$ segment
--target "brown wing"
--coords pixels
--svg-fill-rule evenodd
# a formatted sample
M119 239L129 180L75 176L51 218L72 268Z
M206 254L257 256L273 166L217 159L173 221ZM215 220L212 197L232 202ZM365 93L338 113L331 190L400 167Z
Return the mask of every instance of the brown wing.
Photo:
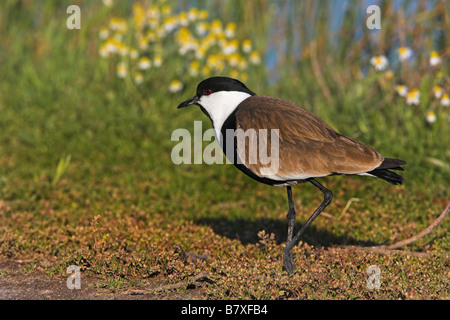
M343 174L358 174L373 170L381 164L384 158L377 152L357 141L339 134L325 122L309 111L292 103L276 98L261 96L253 96L241 103L236 112L236 129L242 129L245 133L249 128L257 131L261 129L279 129L279 159L278 170L274 177L287 180L303 179L310 177L326 176L334 173ZM258 175L267 176L263 168L268 166L260 162L249 161L249 148L244 149L240 148L238 154L246 166ZM270 135L268 138L263 140L266 145L267 150L271 150L271 144ZM274 176L272 171L269 175Z

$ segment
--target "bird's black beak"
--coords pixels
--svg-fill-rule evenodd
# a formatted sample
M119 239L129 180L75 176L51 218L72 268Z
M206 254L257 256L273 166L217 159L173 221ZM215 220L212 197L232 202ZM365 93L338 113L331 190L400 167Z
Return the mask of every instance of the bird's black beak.
M185 101L178 105L177 109L183 108L194 104L198 104L197 103L199 99L197 96L195 96Z

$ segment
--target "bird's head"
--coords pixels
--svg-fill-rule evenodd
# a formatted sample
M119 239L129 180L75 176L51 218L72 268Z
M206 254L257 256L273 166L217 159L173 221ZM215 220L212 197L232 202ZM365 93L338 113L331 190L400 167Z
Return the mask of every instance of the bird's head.
M224 77L211 77L200 82L198 86L197 85L196 95L189 99L181 103L178 107L178 109L186 107L194 104L200 106L205 113L211 118L215 118L215 114L229 113L229 110L233 111L242 101L251 96L256 94L250 90L240 81L232 78Z

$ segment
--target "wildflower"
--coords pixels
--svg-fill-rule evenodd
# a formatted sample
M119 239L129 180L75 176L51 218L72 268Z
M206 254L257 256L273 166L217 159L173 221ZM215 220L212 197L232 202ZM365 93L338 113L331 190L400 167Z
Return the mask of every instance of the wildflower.
M105 27L104 27L99 30L99 35L100 39L105 40L109 37L109 30Z
M206 10L202 10L198 12L198 17L200 20L204 20L208 18L208 12Z
M210 30L211 32L212 33L217 35L222 33L222 22L220 20L216 19L211 22Z
M191 8L188 13L188 20L191 21L195 21L197 19L198 15L198 9L194 7L195 8Z
M206 49L205 46L200 46L196 52L195 55L196 58L200 60L201 59L204 57L207 51L207 47Z
M169 91L173 93L175 93L181 91L183 88L183 84L179 81L177 80L173 80L170 85L169 87Z
M435 121L436 123L437 117L434 111L428 111L426 114L426 122L429 124L433 124Z
M238 42L237 40L234 40L224 43L223 48L223 52L225 55L229 55L232 54L237 51L238 47Z
M138 85L142 84L144 79L142 73L138 72L137 71L134 75L134 80L137 85Z
M108 7L112 7L113 3L113 0L102 0L103 5L107 6Z
M370 59L370 63L374 66L376 70L380 71L385 69L389 63L387 58L386 57L382 55L383 56L375 56Z
M443 89L439 86L434 86L433 89L434 94L435 98L439 99L441 98L443 93Z
M430 60L429 61L431 66L435 66L441 63L442 60L441 59L439 56L438 52L434 51L432 51L430 56Z
M240 61L240 55L237 53L233 53L227 57L228 64L232 67L237 67L239 65Z
M135 49L131 49L133 50L130 50L129 54L130 58L134 60L138 58L139 56L139 54L137 50Z
M197 61L193 61L190 65L189 72L191 76L197 76L199 72L200 67L200 63Z
M396 88L397 93L401 96L404 97L406 97L408 93L408 88L404 85L397 85Z
M228 23L225 29L225 36L228 38L233 38L235 35L236 28L236 24L234 23Z
M138 41L139 47L140 49L145 50L148 48L149 44L149 42L147 38L145 37L141 37Z
M161 12L163 16L167 16L171 14L172 12L172 8L168 5L164 5L163 7L162 5Z
M100 48L99 53L101 57L105 58L109 57L110 53L109 52L106 44L102 44Z
M413 89L407 94L407 98L406 100L407 104L412 105L418 105L420 102L420 91L417 89Z
M179 15L179 19L178 21L180 25L184 27L188 26L189 22L188 15L188 13L184 11L182 11L182 13L181 11Z
M408 59L412 56L412 50L410 48L406 47L400 47L398 50L399 57L400 61L404 61Z
M205 22L199 22L196 26L196 31L199 36L203 36L206 35L208 28L208 24Z
M211 68L208 66L204 66L202 69L202 75L205 76L209 76L211 73Z
M135 25L139 27L139 29L143 29L142 28L145 24L145 10L141 3L135 3L132 8L133 12L133 20Z
M442 96L441 103L442 106L446 106L446 107L450 106L450 98L448 94L446 93L445 92Z
M159 9L155 6L150 6L148 10L147 11L147 17L152 20L156 20L159 19L160 15L160 13Z
M163 23L164 30L168 33L172 32L177 26L177 19L174 17L166 17L164 20L164 25Z
M259 64L261 61L261 59L258 52L254 51L250 54L249 61L253 64Z
M121 33L125 33L127 30L127 25L126 20L122 18L113 17L110 19L109 26L112 31L116 31Z
M151 62L149 58L147 57L143 57L139 59L138 66L139 69L144 70L149 69L151 66Z
M388 71L384 74L385 78L389 80L393 78L394 77L394 73L390 70Z
M162 56L160 55L156 55L154 58L153 63L155 67L160 67L162 64Z
M125 63L123 62L121 62L117 65L116 70L117 76L120 78L125 78L127 74L127 67Z
M252 45L251 40L247 39L243 41L242 46L242 50L246 53L250 53L252 48Z

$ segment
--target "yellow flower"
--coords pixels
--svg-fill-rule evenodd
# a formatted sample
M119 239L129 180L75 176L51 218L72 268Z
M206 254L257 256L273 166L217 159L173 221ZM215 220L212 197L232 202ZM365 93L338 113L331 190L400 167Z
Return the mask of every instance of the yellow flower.
M385 74L385 78L389 80L393 78L394 77L394 73L393 72L389 70L389 72L388 70Z
M413 89L407 94L407 98L406 100L407 104L412 105L418 105L420 102L420 91L417 89Z
M437 117L434 111L428 111L426 115L426 122L430 124L434 123L435 121L436 123Z
M198 35L203 36L207 33L208 29L208 23L204 22L198 22L196 26L196 31Z
M430 56L430 60L429 61L431 66L435 66L441 63L442 60L441 59L439 56L438 52L436 51L432 51Z
M162 5L161 12L163 16L167 16L171 14L172 10L172 8L168 5L164 5L163 7Z
M209 76L211 73L211 68L207 66L204 66L202 69L202 75L205 76Z
M142 84L144 79L142 73L138 72L137 71L134 75L134 80L137 85L138 85Z
M229 23L228 23L225 29L225 36L228 38L233 38L235 35L236 28L236 24L231 22Z
M160 67L162 64L163 60L161 55L155 55L153 62L154 66L156 67Z
M246 53L250 53L252 48L252 45L251 40L247 39L243 41L242 46L242 50Z
M191 76L197 76L199 72L200 67L200 63L198 61L195 61L191 62L189 69L189 72Z
M403 61L409 59L412 55L412 50L410 48L406 47L400 47L398 50L399 57L400 61Z
M173 93L175 93L181 91L183 88L183 84L179 81L177 80L173 80L170 85L169 87L169 91Z
M150 6L147 11L147 17L152 20L156 20L159 19L160 15L160 10L155 6Z
M149 42L147 38L146 37L142 37L138 40L139 46L139 48L143 50L146 50L148 48L149 44Z
M235 78L239 78L239 71L235 69L234 69L230 71L230 77Z
M450 106L450 98L448 94L446 93L445 92L442 96L441 103L442 106L446 106L446 107Z
M120 33L125 33L127 30L127 24L125 19L116 17L112 17L109 22L109 26L111 30L116 31Z
M229 55L232 54L237 51L238 47L238 41L236 40L230 40L232 41L228 41L224 42L222 51L225 55Z
M139 56L139 54L137 50L135 49L133 49L129 51L129 55L132 60L136 60Z
M220 20L216 19L211 22L210 30L211 32L212 33L217 35L222 33L222 22Z
M207 51L207 48L204 46L200 46L197 50L195 54L196 58L199 59L203 59L203 58L205 55Z
M255 51L254 51L250 54L249 61L253 64L258 64L262 61L261 60L259 53Z
M182 26L187 26L189 23L188 17L188 13L184 11L183 11L181 12L180 13L178 18L179 20L179 24Z
M142 70L146 70L150 68L151 66L151 62L149 58L147 57L143 57L139 59L138 64L138 68Z
M199 19L204 20L208 18L208 12L205 10L201 10L200 12L199 10L198 17Z
M121 78L125 78L127 74L127 67L125 63L124 62L120 62L116 67L116 72L118 77Z
M139 27L140 30L145 24L145 20L146 16L145 10L141 3L134 3L132 8L133 14L133 20L135 25Z
M439 86L434 86L433 89L434 94L435 98L440 99L443 93L443 89Z
M197 19L198 15L198 9L194 7L195 8L191 8L188 13L188 20L191 21L195 21Z
M241 57L240 56L238 53L233 53L227 57L228 64L233 67L237 67L239 65Z
M374 66L376 70L383 70L387 67L388 63L389 63L387 58L384 56L375 56L370 59L370 63Z
M109 30L105 27L104 27L99 30L99 35L100 39L104 40L108 38L109 36Z
M408 92L408 88L404 85L397 85L396 87L396 91L400 96L405 97L407 96Z

